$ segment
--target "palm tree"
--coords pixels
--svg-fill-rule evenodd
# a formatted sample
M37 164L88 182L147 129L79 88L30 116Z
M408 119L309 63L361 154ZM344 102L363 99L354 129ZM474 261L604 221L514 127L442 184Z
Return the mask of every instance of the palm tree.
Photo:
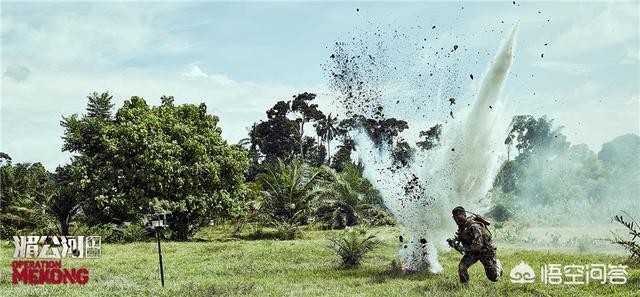
M322 170L308 166L296 158L288 164L279 159L277 164L266 164L264 172L258 175L257 180L262 189L262 199L257 206L258 210L269 218L271 223L277 227L283 227L293 233L297 233L297 226L305 221L306 216L311 212L312 203L319 191L318 185L322 182L320 176Z
M50 227L52 222L48 207L48 203L55 194L55 188L49 180L49 174L43 166L39 163L34 164L24 163L20 163L14 166L10 162L0 168L0 182L2 185L0 193L0 236L5 237L11 236L24 231L41 231Z
M316 125L316 130L319 136L320 136L326 141L327 147L327 161L330 165L331 156L330 149L330 144L333 139L339 134L338 124L338 120L337 116L333 117L331 113L326 117L319 121L317 127Z
M322 205L318 209L318 214L323 221L330 222L332 228L341 228L358 224L366 217L370 210L378 208L379 202L373 190L362 176L355 165L351 165L346 167L344 171L340 173L330 170L331 176L330 181L319 193L318 200Z
M249 137L248 137L240 139L237 143L237 145L246 149L251 146L252 142L252 139Z
M354 191L348 181L344 179L341 175L335 175L333 181L320 195L323 206L319 208L319 213L325 221L329 221L331 225L331 228L344 228L344 227L356 225L358 222L357 215L358 217L359 207L364 199L362 194Z

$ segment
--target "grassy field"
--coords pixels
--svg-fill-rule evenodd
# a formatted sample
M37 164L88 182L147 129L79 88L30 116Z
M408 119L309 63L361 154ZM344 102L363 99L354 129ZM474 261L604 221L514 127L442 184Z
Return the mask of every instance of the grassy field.
M205 242L164 242L163 247L166 287L161 289L159 278L158 261L155 241L129 244L103 244L102 259L66 260L63 267L89 267L91 281L86 285L12 285L11 280L11 256L14 246L3 241L0 253L0 296L206 296L255 295L278 296L286 295L301 296L556 296L640 296L640 271L638 267L628 269L628 283L624 285L599 284L593 283L586 285L542 285L538 278L534 284L518 285L510 282L508 276L510 269L523 260L537 270L544 264L556 263L565 264L588 264L593 263L618 264L624 259L617 256L601 254L580 254L504 249L499 248L498 255L505 269L505 274L496 284L487 280L479 263L470 268L471 284L466 287L459 285L456 268L461 255L454 252L445 253L440 258L446 270L441 274L415 273L405 274L392 269L390 264L397 252L399 245L396 236L398 230L394 228L378 228L371 231L377 232L384 243L366 258L361 268L349 270L337 269L339 258L326 248L328 242L324 237L334 231L305 231L303 239L292 241L263 240L241 241L226 239L226 233L212 228L198 235L210 240Z

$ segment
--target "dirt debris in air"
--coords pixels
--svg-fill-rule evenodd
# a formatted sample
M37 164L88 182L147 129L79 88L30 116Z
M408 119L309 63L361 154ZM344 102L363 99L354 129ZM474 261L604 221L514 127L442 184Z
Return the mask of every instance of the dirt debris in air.
M400 27L390 24L378 24L371 21L367 22L345 35L333 44L328 60L321 65L336 105L340 107L345 118L358 116L380 122L391 119L404 120L406 115L413 115L424 118L438 115L437 121L445 122L450 118L455 119L451 106L470 96L461 93L465 74L477 71L474 67L489 52L481 52L464 45L464 39L456 35L453 24L450 31L446 26L434 32L436 25L428 26ZM428 204L431 198L427 194L428 184L417 176L409 166L410 162L397 162L392 165L383 165L383 175L393 174L398 185L396 194L404 201L421 200ZM402 140L395 135L390 143L389 151L393 151ZM415 143L409 143L411 149L415 148ZM378 183L386 183L390 181L377 180ZM473 80L474 74L468 75ZM460 103L468 105L465 100ZM400 236L401 242L405 239Z

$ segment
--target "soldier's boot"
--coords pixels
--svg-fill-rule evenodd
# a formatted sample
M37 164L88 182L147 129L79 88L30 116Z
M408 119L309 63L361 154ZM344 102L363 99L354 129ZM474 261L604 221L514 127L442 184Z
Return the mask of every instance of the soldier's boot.
M493 282L497 282L500 275L500 272L495 268L497 267L485 267L485 273L488 279L492 281Z
M458 271L460 282L463 284L467 284L470 278L469 277L468 270L469 266L468 266L462 261L461 261L458 266Z
M497 282L502 273L501 270L501 266L500 262L496 259L491 259L487 261L483 261L483 265L485 270L485 273L488 279L494 282Z

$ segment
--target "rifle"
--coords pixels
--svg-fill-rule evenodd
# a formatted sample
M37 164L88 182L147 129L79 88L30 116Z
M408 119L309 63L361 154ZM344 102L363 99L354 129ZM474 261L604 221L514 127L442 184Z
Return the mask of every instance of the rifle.
M465 210L465 212L470 214L474 216L475 217L477 221L479 221L487 226L491 225L489 224L492 224L483 217L482 216L472 212Z
M461 254L464 254L464 248L459 241L449 238L448 240L447 238L447 242L451 248L455 249L457 251Z

